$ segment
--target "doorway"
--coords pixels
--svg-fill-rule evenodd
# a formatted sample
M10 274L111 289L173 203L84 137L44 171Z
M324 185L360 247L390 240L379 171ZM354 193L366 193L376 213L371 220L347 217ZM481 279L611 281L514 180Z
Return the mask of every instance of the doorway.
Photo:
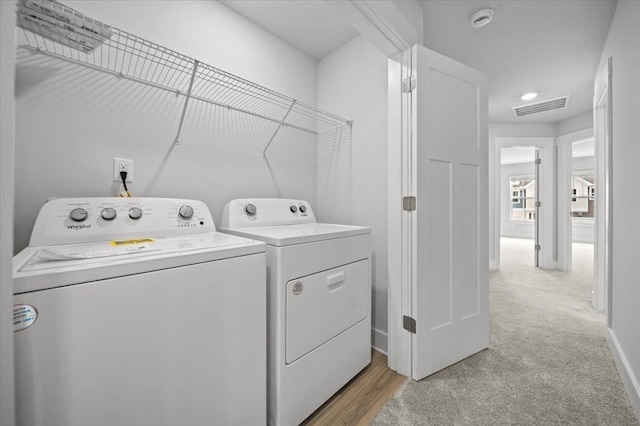
M495 189L491 201L495 214L495 225L492 229L493 240L492 245L496 258L492 265L492 269L500 269L502 261L501 256L502 249L501 238L512 238L523 239L530 248L527 259L522 259L521 264L535 266L537 257L537 266L544 269L552 269L556 267L557 249L555 238L556 192L554 187L555 149L553 137L501 137L494 137L493 155L491 161L494 172L493 184ZM512 188L509 176L514 178L525 177L535 183L528 186L525 198L529 198L529 210L525 209L522 213L525 220L518 222L519 217L513 217L513 206L519 202L520 194L514 196L517 187ZM513 170L503 172L503 165L516 169L508 164L528 164L528 168L521 173ZM528 194L533 191L537 198ZM525 186L532 182L524 182ZM508 158L512 153L514 158Z
M585 275L585 282L593 283L593 278L595 259L594 245L595 241L595 227L596 215L595 208L596 200L595 147L593 138L575 142L571 145L571 171L569 188L571 227L571 256L569 269Z
M500 159L500 205L501 215L500 230L502 258L511 263L539 266L539 238L540 234L539 221L539 152L535 146L513 146L501 148Z

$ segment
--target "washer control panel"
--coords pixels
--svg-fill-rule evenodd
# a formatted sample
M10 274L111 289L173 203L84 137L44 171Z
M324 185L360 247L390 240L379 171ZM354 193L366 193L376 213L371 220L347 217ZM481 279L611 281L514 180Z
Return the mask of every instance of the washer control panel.
M237 199L230 202L224 207L221 227L231 229L247 227L271 226L292 224L311 223L316 222L315 216L308 202L303 200L272 198L257 198L255 199Z
M157 198L131 198L102 197L94 198L54 199L43 206L39 214L31 237L30 246L37 246L117 239L124 239L128 237L157 237L208 232L215 232L215 227L208 208L203 202L196 200Z

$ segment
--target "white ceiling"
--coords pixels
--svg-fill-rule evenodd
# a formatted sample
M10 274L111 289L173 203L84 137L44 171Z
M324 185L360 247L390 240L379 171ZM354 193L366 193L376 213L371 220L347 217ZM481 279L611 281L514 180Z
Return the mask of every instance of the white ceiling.
M612 0L567 1L559 0L513 1L468 0L464 1L423 1L425 46L482 71L489 76L489 114L491 122L558 122L592 109L593 80L614 12L616 3ZM511 107L570 94L568 106L564 109L545 112L515 119ZM493 22L482 28L474 29L469 26L468 19L472 12L485 7L494 8ZM539 97L533 101L521 101L519 96L530 91L540 92Z
M357 36L357 32L346 19L341 16L323 0L219 0L225 5L277 37L317 60L327 55Z
M423 0L425 46L482 71L489 76L489 116L491 122L540 122L553 123L570 118L590 110L592 106L593 79L615 9L616 0ZM221 0L224 4L281 39L315 59L322 58L356 36L358 32L323 0ZM570 94L568 107L514 119L511 107L558 97ZM485 7L494 8L494 19L488 26L478 29L471 29L468 20L472 12ZM520 101L520 95L529 91L539 92L540 96L533 101Z

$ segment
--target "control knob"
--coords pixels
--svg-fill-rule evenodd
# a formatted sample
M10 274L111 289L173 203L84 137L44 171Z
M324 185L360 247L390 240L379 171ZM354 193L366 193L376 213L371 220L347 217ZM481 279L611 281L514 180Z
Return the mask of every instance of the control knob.
M301 205L300 204L299 209L301 213L305 213L307 209L305 205Z
M117 214L116 210L110 207L102 209L101 213L101 217L105 220L109 221L113 220L116 216Z
M141 209L137 207L133 207L129 210L128 214L131 219L135 220L140 219L143 213Z
M179 209L178 213L180 218L185 219L189 219L193 216L194 212L193 208L188 205L184 205L179 208Z
M297 206L293 205L290 206L290 210L292 213L296 213L298 210Z
M256 214L257 210L256 206L254 204L250 203L246 205L244 210L247 215L249 216L253 216Z
M88 215L87 211L83 208L75 208L70 212L69 216L73 221L80 222L84 221L87 217Z

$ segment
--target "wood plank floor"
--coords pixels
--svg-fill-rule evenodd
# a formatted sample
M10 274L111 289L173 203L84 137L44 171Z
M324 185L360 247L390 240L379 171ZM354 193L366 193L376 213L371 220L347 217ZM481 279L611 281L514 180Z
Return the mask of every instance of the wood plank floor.
M376 351L372 351L372 362L329 400L305 420L302 424L306 426L333 425L365 425L369 423L381 408L407 378L398 374L387 367L387 357Z

